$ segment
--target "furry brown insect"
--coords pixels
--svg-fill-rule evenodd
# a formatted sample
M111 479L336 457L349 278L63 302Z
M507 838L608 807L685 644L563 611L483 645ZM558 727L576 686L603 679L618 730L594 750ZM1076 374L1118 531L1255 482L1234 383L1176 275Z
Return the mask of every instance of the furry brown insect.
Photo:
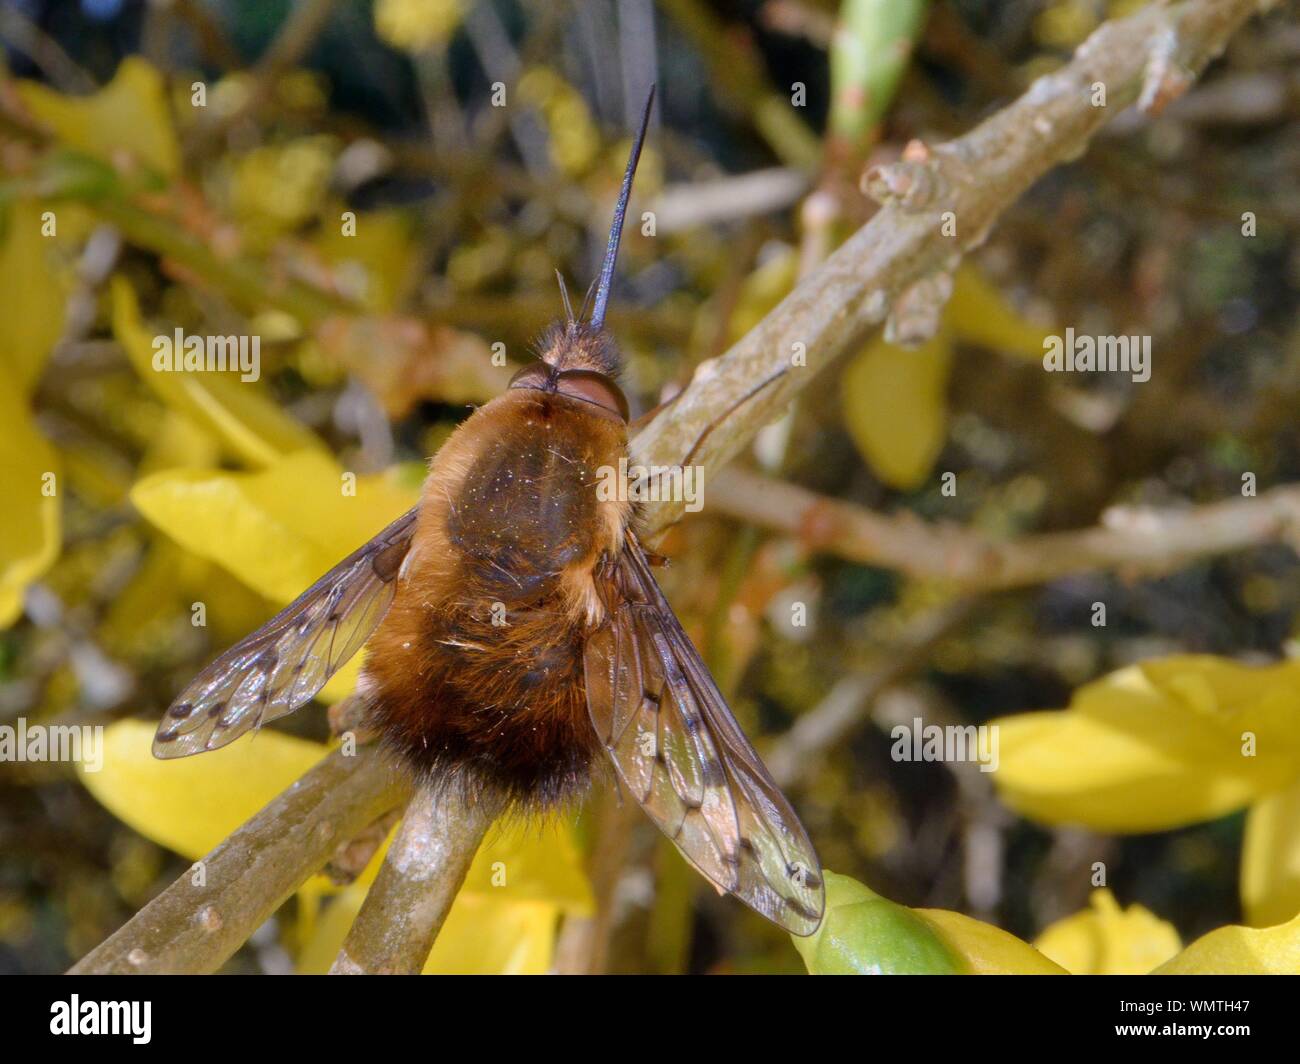
M345 560L263 627L206 667L168 710L155 738L154 755L169 758L215 749L310 700L335 670L370 641L359 690L385 743L426 779L473 797L488 788L523 809L545 808L581 793L604 752L635 799L705 877L795 934L810 934L820 923L825 895L817 857L794 813L750 746L651 574L629 503L599 497L597 477L627 455L628 406L615 381L621 359L603 324L627 203L653 100L652 91L626 171L590 318L575 317L565 296L566 318L544 336L539 361L519 371L507 391L467 418L433 458L419 505Z

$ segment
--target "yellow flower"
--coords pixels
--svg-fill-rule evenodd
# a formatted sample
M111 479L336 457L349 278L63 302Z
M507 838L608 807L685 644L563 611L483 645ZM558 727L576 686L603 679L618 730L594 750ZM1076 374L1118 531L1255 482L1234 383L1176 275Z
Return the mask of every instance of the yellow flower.
M255 590L282 604L290 601L345 556L415 504L417 492L391 475L357 477L342 470L332 457L313 450L296 452L257 472L243 473L198 469L172 469L143 479L131 491L132 502L151 522L193 553L218 563Z
M1181 940L1175 928L1138 904L1123 911L1109 890L1100 888L1091 896L1091 908L1055 922L1043 931L1035 941L1035 947L1052 960L1074 974L1144 974L1176 955L1181 947Z
M1293 711L1300 694L1300 664L1290 663L1259 670L1208 657L1180 656L1128 667L1079 689L1067 710L1024 714L1000 719L1001 765L995 779L1004 800L1025 815L1052 823L1078 823L1100 831L1149 831L1166 829L1225 814L1290 783L1300 767L1300 715Z
M326 746L272 731L261 732L252 739L198 756L169 762L153 758L151 748L154 726L145 721L123 720L107 727L104 732L101 770L92 772L81 766L80 779L93 796L120 820L149 839L192 860L202 857L319 761L328 751Z
M35 82L18 81L17 88L20 99L38 120L51 129L62 143L116 165L123 162L140 164L164 178L174 178L179 171L180 153L172 123L163 78L148 62L134 55L123 59L110 83L97 93L82 97L65 96Z
M1000 766L993 779L1004 802L1029 818L1052 824L1080 824L1102 832L1142 832L1165 830L1222 816L1250 805L1242 871L1242 895L1252 924L1277 923L1300 911L1300 834L1295 827L1300 789L1300 661L1255 668L1208 656L1176 656L1124 668L1078 690L1065 710L1020 714L995 721L1000 741Z

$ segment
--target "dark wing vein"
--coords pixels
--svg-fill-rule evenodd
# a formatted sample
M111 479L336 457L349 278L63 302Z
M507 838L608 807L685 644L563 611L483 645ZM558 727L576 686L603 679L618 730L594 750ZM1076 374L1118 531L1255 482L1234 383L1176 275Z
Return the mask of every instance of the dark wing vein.
M417 514L412 509L338 564L267 623L206 666L169 707L156 734L152 751L158 758L176 758L222 747L248 730L285 715L309 701L361 647L381 621L393 599L401 566L410 548Z
M594 726L623 781L651 818L707 878L794 934L809 935L819 924L825 901L819 861L798 819L736 723L708 671L660 591L638 542L630 532L626 547L602 588L608 611L607 621L588 638L585 663L589 712Z

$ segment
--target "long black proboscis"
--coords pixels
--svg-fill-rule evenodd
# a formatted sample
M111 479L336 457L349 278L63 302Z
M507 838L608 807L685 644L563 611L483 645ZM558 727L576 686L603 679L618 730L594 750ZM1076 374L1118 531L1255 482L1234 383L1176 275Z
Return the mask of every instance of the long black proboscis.
M655 94L655 86L651 85L641 121L626 168L609 235L607 247L600 274L590 326L594 330L599 330L603 325L627 207L632 185L648 126Z

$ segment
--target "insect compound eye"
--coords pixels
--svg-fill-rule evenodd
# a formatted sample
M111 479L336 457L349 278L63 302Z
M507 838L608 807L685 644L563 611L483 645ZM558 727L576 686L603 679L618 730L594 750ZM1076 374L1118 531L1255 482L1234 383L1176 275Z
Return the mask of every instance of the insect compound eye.
M609 376L594 370L577 369L561 371L557 381L557 390L563 394L596 405L626 421L629 419L629 409L627 401L621 390Z
M508 388L536 388L546 390L552 371L549 365L540 362L536 362L525 366L514 374L509 384Z

